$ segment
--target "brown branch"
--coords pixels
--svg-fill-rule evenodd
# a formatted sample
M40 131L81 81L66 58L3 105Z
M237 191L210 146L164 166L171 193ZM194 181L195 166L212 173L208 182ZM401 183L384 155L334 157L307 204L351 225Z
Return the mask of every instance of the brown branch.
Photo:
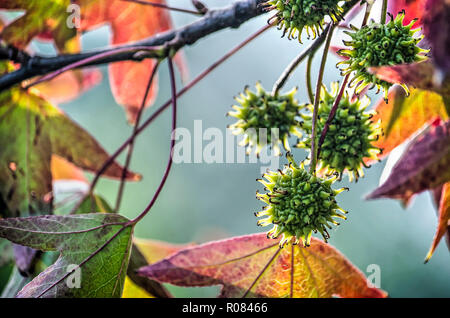
M112 50L139 46L150 47L162 46L166 50L162 52L163 56L172 56L174 52L185 46L190 45L207 36L218 31L228 28L237 28L243 23L263 13L262 9L258 5L267 0L239 0L231 5L221 9L209 10L203 17L192 23L178 29L168 31L134 43L130 43L112 48L97 50L76 54L66 54L53 57L44 57L36 55L17 62L22 62L21 67L17 70L4 75L0 77L0 91L34 77L47 74L91 57L106 53ZM126 51L111 56L107 55L100 59L96 59L90 63L79 66L83 67L128 60L136 61L140 61L146 58L161 58L161 52L157 51L143 52L143 54L137 54L133 51ZM0 50L0 58L12 60L7 50Z

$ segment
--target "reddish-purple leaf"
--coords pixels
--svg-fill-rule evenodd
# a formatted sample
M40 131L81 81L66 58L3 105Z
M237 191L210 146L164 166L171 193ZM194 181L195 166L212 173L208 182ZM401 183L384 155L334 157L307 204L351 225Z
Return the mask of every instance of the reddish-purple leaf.
M156 280L181 286L199 286L222 285L221 297L329 297L333 296L346 297L386 297L385 293L380 290L370 286L363 274L348 261L344 256L331 246L318 239L313 239L310 247L306 248L299 246L290 245L280 249L278 241L267 239L266 234L262 233L231 238L213 242L185 249L159 262L140 269L139 274Z
M418 137L409 145L400 159L392 168L389 175L384 183L368 196L369 199L384 197L396 198L406 200L415 194L428 189L432 189L449 181L450 179L450 121L442 122L430 128L429 131Z
M442 74L441 75L443 80L450 72L450 50L449 52L450 44L450 2L447 0L427 0L425 6L423 18L423 26L425 37L432 48L432 54L434 62Z

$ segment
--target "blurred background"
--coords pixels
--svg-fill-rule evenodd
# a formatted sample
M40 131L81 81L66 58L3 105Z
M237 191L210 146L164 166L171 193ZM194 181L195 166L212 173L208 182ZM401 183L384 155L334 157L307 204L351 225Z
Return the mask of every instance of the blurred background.
M365 201L364 196L377 187L385 161L365 170L366 176L356 184L350 184L345 180L341 183L352 190L338 196L339 205L349 211L348 219L332 231L330 243L338 249L364 273L371 263L381 267L381 288L387 291L391 297L450 297L450 254L443 239L429 263L425 265L423 261L432 241L437 225L436 213L429 193L418 195L406 211L394 200ZM253 213L263 205L255 199L255 190L262 187L254 180L260 176L260 164L174 164L165 187L150 214L138 224L135 233L136 237L156 239L174 243L203 242L266 230L257 227ZM222 65L179 100L178 126L188 128L193 136L193 121L202 119L203 129L216 126L225 134L226 126L234 121L224 116L234 102L233 97L243 90L245 85L253 86L259 80L268 91L284 69L308 43L305 38L305 44L280 38L280 34L275 28L266 32ZM160 181L167 161L170 133L170 111L167 111L138 137L131 168L144 176L140 183L127 183L120 213L130 218L136 216L147 205ZM111 153L132 133L132 127L127 123L124 109L117 105L110 91L106 66L101 68L104 77L102 83L72 102L60 105L65 112L94 136ZM247 22L238 29L221 31L201 40L194 45L183 49L191 79L244 39L264 25L269 16L265 15ZM154 106L145 111L145 118L170 97L170 91L167 64L163 62L159 71L159 94ZM106 26L83 35L83 48L88 49L107 46L109 39L109 28ZM284 92L298 85L297 100L306 103L305 65L301 65L285 86ZM219 288L181 288L169 286L170 290L178 297L214 297ZM96 191L114 205L119 182L104 179L99 184ZM341 79L335 65L339 59L330 53L324 78L325 85ZM196 18L182 13L172 13L174 25L179 28ZM167 4L179 7L191 7L190 0L171 0ZM210 7L224 6L232 1L203 0ZM313 82L315 83L321 55L319 50L313 65ZM297 161L303 160L307 154L300 150L293 150ZM44 52L49 49L48 45L34 44L35 48ZM382 97L371 95L374 104ZM177 87L183 87L179 79ZM333 44L340 44L336 38Z

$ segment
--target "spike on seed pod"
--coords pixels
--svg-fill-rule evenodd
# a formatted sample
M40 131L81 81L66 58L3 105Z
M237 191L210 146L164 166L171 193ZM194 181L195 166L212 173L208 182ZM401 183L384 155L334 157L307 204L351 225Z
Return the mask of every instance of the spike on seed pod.
M281 234L280 246L284 246L289 243L297 244L301 241L304 247L310 246L312 232L320 232L326 242L329 237L326 227L331 229L333 224L340 224L332 218L337 217L345 219L346 217L342 213L347 213L337 205L335 198L339 190L334 190L330 187L337 178L325 179L313 176L301 165L297 165L290 153L287 157L291 165L285 166L282 174L278 171L270 171L267 176L271 178L266 181L271 183L271 189L277 189L277 192L271 191L262 195L262 201L266 202L266 208L258 212L257 217L266 217L259 220L258 225L264 226L273 225L272 229L268 231L268 238L278 238ZM273 204L269 198L275 194L278 198L277 203Z
M243 134L244 138L240 145L247 146L247 154L250 154L254 148L257 156L266 144L273 148L275 155L281 155L279 144L282 144L285 150L290 151L288 140L290 133L300 138L302 136L300 131L298 118L302 108L294 97L296 90L295 88L287 94L274 96L264 90L258 82L256 85L256 94L247 88L241 96L242 98L238 101L239 105L232 106L233 110L227 114L238 119L235 123L229 126L233 134L238 135Z
M375 74L371 74L368 70L369 67L390 66L409 63L419 62L428 58L424 55L430 51L423 49L416 45L423 39L423 36L417 37L413 36L421 28L411 29L413 23L408 25L402 24L406 13L400 12L396 17L387 23L383 24L372 22L359 29L354 29L346 32L352 39L348 41L344 41L344 45L350 47L337 52L347 60L339 62L337 66L341 68L341 74L346 75L353 72L354 76L348 85L355 88L355 94L358 95L368 86L376 86L378 92L383 88L384 94L384 98L387 103L388 91L392 84L378 78ZM408 88L404 83L400 83L405 90L408 94Z
M373 123L371 113L372 112L364 110L370 105L370 99L365 96L352 102L348 94L345 93L340 102L334 118L328 130L321 148L318 160L318 170L324 172L326 176L334 174L336 178L340 178L344 172L347 172L350 181L356 180L364 175L363 169L364 165L364 160L368 158L376 160L381 150L373 146L372 144L376 137L382 133L380 122ZM319 105L318 113L317 131L322 132L339 90L338 82L331 83L331 94L323 85L320 95L320 99L324 102ZM307 134L304 139L297 144L297 147L302 148L310 149L311 145L311 129L304 129ZM313 105L307 105L306 107L311 113L313 110Z
M312 37L314 40L323 30L323 26L325 17L328 16L335 22L339 21L343 19L342 15L343 9L339 4L340 0L270 0L264 3L266 11L277 10L277 12L274 16L279 29L283 31L282 38L287 34L287 39L293 39L298 38L299 42L302 43L301 37L304 29L306 31L308 39ZM273 17L269 20L273 21Z

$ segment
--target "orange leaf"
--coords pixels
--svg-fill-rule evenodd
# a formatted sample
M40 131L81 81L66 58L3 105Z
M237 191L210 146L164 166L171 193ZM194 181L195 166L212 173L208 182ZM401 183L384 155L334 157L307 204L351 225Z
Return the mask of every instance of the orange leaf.
M33 87L39 90L41 95L48 100L54 103L63 103L71 101L83 93L101 82L102 76L101 72L97 69L87 69L83 70L77 70L65 72L50 81L43 82Z
M181 286L198 286L223 285L220 297L330 297L334 295L342 297L386 297L385 293L380 290L368 285L367 281L363 274L348 261L344 256L331 246L317 239L313 239L310 247L290 246L280 249L279 242L275 242L266 238L266 234L262 233L237 237L225 240L213 242L185 249L155 264L144 267L139 270L139 274L156 280Z
M373 119L375 122L381 119L381 123L384 134L378 141L374 143L375 146L384 149L380 159L387 155L396 147L402 143L409 137L426 123L438 116L445 120L448 118L443 100L439 94L424 90L412 89L409 97L406 97L402 87L394 87L389 94L389 101L387 105L382 98L375 108L377 113Z
M52 179L53 181L58 180L76 180L88 183L84 175L82 170L58 155L52 155L51 162L51 167Z
M105 0L91 1L81 0L82 6L82 20L81 26L83 30L92 29L102 24L109 23L112 31L112 44L114 45L138 41L158 33L171 29L172 25L169 12L165 9L119 0ZM155 60L145 60L141 62L124 61L126 62L113 63L109 67L109 73L112 92L117 102L125 106L129 121L134 123L145 93L147 81L155 64ZM157 81L155 80L152 86L145 105L148 106L154 101L157 91ZM180 69L184 69L183 61L178 56L178 62ZM165 0L154 0L155 3L165 3Z
M138 247L141 252L149 264L157 262L181 250L194 245L195 244L173 244L161 241L156 240L135 238L134 242Z
M53 0L41 1L19 0L0 0L0 9L15 10L26 10L24 14L7 25L1 33L2 40L19 48L25 48L35 36L41 35L45 38L53 38L58 49L64 52L73 52L77 47L77 40L76 38L77 32L76 28L71 28L67 23L70 13L66 10L71 3L71 0Z
M428 262L434 252L436 248L443 236L446 232L450 231L450 183L446 183L442 188L442 192L439 207L439 217L437 230L434 237L431 247L425 259L425 262Z

